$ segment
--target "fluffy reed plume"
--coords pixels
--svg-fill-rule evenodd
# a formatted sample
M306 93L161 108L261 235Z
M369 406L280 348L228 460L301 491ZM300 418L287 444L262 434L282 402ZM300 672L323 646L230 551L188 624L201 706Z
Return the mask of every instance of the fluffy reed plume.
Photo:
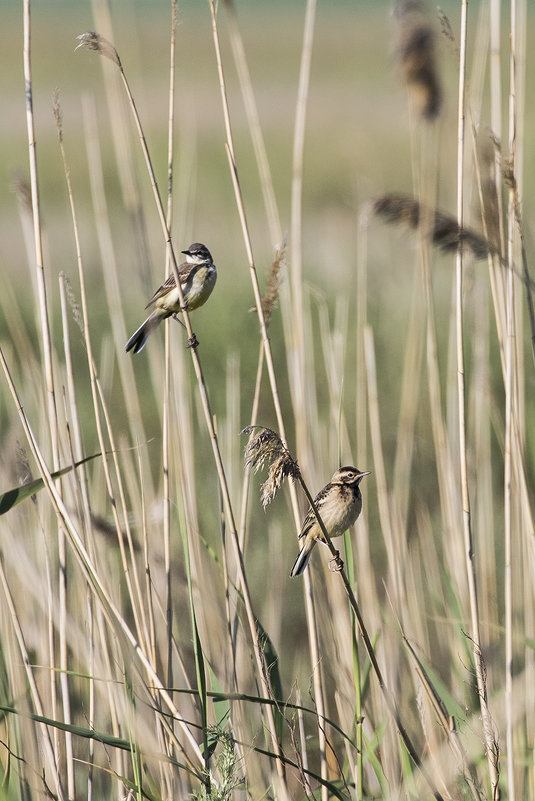
M442 104L442 91L436 63L436 32L430 20L426 4L420 0L398 0L394 12L397 23L397 34L396 51L401 79L407 86L414 99L419 114L428 121L432 121L439 115Z
M296 479L300 478L300 468L274 430L260 426L248 426L240 433L251 435L245 449L245 463L248 468L258 472L267 461L269 468L268 476L261 489L261 500L264 508L273 500L284 479L290 476Z
M66 296L73 315L73 318L80 330L83 332L83 320L81 310L72 287L72 285L67 276L62 270L60 274L64 282L66 292Z
M286 248L285 240L277 250L274 258L271 267L266 284L266 288L261 300L263 313L266 326L270 323L271 317L278 301L281 280L280 271L285 266Z
M433 210L425 206L409 195L401 193L389 193L381 196L372 201L372 209L375 214L384 218L387 222L404 224L413 230L420 229L427 238L437 247L445 253L455 252L459 246L468 251L477 259L485 259L489 253L496 253L495 247L482 236L468 228L459 226L455 218L439 210Z
M117 66L121 67L120 58L114 46L106 39L95 31L89 31L78 36L77 39L80 43L76 46L75 51L81 48L95 52L113 61Z

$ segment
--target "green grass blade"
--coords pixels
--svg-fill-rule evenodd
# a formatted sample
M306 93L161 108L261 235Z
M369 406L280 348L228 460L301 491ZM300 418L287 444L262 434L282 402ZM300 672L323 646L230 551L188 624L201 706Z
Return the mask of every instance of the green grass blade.
M0 515L3 515L15 506L40 491L44 486L44 481L40 478L18 487L8 490L0 495ZM51 474L52 478L56 479L66 474L85 463L101 455L99 452L74 463L74 464L59 470Z

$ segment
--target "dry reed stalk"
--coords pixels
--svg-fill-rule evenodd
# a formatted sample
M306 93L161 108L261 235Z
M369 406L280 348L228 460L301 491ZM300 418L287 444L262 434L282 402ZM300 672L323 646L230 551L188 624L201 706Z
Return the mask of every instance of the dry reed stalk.
M111 221L107 202L100 143L98 117L93 98L85 96L82 100L82 105L85 140L92 203L95 217L97 239L101 260L103 281L108 308L114 310L108 317L114 342L119 353L128 336L124 316L123 305L119 279L117 257L115 251ZM146 438L131 359L117 359L117 365L126 408L126 418L134 442L144 442ZM151 484L150 470L147 479Z
M474 334L472 339L473 379L471 407L473 438L473 467L477 465L477 493L474 500L475 518L478 522L478 529L483 535L480 542L478 572L480 576L482 635L486 641L492 641L493 632L500 626L496 589L499 580L495 556L496 552L495 507L493 500L493 487L494 469L491 447L491 420L489 391L491 384L490 367L489 316L488 312L490 296L486 277L478 275L475 280L473 295L474 299ZM489 690L493 692L492 677L489 675Z
M238 76L252 140L258 169L272 245L277 251L281 250L283 239L282 229L279 212L274 190L272 177L257 107L252 86L243 43L238 23L234 0L223 0L228 16L230 41Z
M499 778L498 747L488 704L485 671L481 649L480 626L471 518L470 499L468 483L465 405L463 295L463 251L461 239L456 254L456 331L457 353L458 429L459 440L460 478L462 505L463 532L466 568L469 592L472 648L483 727L483 733L493 799L497 801L499 794L498 782ZM464 194L463 189L464 175L465 105L466 61L467 27L467 0L461 0L461 15L459 69L457 190L457 221L459 232L463 231L464 221Z
M166 600L167 656L166 678L167 686L173 686L173 616L172 593L171 544L171 505L169 472L170 426L170 405L169 401L171 358L169 323L165 325L164 353L165 373L162 413L162 429L163 517L164 567L166 578ZM168 174L167 191L166 225L170 235L172 231L173 209L174 150L175 128L175 69L177 14L177 0L172 0L171 9L171 22L169 68L168 129L167 174ZM167 276L171 268L169 255L167 252L165 272Z
M368 322L368 278L367 269L368 247L368 216L367 211L359 214L357 236L355 305L356 309L356 356L355 372L356 382L355 407L355 429L358 433L356 448L357 464L368 464L368 440L366 363L364 343L364 335ZM370 539L367 525L369 501L366 493L363 499L363 512L360 517L364 535L362 538L359 556L359 576L372 576L373 572L370 555ZM372 631L377 631L380 624L380 614L373 582L363 581L359 587L359 598L364 609L369 609L368 624ZM358 801L361 801L363 793L364 761L363 744L363 721L360 721L357 730L357 785ZM359 687L357 705L362 718L362 704L361 691ZM357 666L360 680L360 662ZM356 596L355 583L352 588Z
M400 524L396 527L407 542L407 523L413 458L415 445L415 430L420 394L420 380L423 358L423 348L425 340L425 322L422 311L426 304L422 302L421 272L415 272L413 283L412 304L402 377L402 384L398 427L396 437L396 448L392 484L392 500L395 504Z
M42 238L35 130L33 107L33 93L31 51L31 0L23 0L23 57L25 88L27 135L28 139L35 265L38 296L38 309L40 320L41 345L44 362L44 375L46 388L47 412L53 467L54 471L59 468L59 453L60 445L54 381L53 360L48 311ZM65 534L60 527L57 534L58 540L59 567L58 582L61 604L59 635L59 652L60 682L64 712L70 719L70 706L67 667L67 646L65 638L67 564L65 560ZM56 691L54 670L50 672L50 693L54 718L56 715ZM72 779L72 744L68 732L65 738L67 751L70 758L69 779ZM51 638L50 666L54 667L56 663L55 648ZM59 764L59 734L54 732L56 759ZM70 798L74 796L74 787L70 783L66 790ZM61 493L61 481L57 485ZM51 620L49 624L53 629L53 624Z
M65 286L65 274L60 274L59 282L60 288L61 313L65 361L70 402L69 407L72 417L72 427L74 431L75 441L74 445L78 453L82 453L80 428L75 396L75 389L69 332ZM67 785L69 789L69 797L74 799L75 783L73 745L71 732L66 730ZM87 535L91 528L89 505L86 476L84 471L78 486L83 510L84 527L86 534L86 547L87 545ZM91 629L92 615L90 611L88 623L89 643L88 642L89 662L92 663L94 658L92 642L93 633ZM67 643L66 626L67 622L62 613L62 609L66 607L66 600L62 603L60 598L60 624L63 628L64 639ZM71 438L71 423L69 423L68 429L71 460L73 464L78 459L75 455ZM64 705L64 722L69 726L72 722L69 705ZM67 667L66 667L61 671L67 679ZM67 653L65 652L63 662L67 665ZM93 674L90 672L90 683L93 684ZM64 693L69 689L65 686ZM89 596L88 600L91 606L91 600ZM90 754L90 763L92 760L92 754ZM90 708L90 715L94 711Z
M331 464L344 464L352 461L342 457L342 453L351 453L349 430L343 410L344 368L348 340L349 298L345 296L337 298L332 329L329 319L329 307L325 296L321 291L315 292L312 287L311 294L315 297L318 310L318 326L329 399L325 431L321 432L324 445L324 452ZM333 431L337 432L336 438L331 435ZM318 434L322 430L318 424Z
M303 252L302 243L302 205L304 150L304 145L316 10L317 0L307 0L305 15L294 128L292 161L290 244L290 279L292 324L291 329L291 346L288 353L293 355L288 368L293 379L290 384L294 409L299 410L295 417L297 447L302 460L307 467L313 462L307 431L309 420L309 402L314 393L310 391L309 380L306 370L306 337L305 332L302 267ZM314 665L319 654L314 654L312 660Z
M400 552L401 538L396 532L399 522L396 518L396 511L392 507L386 476L384 454L381 439L381 427L379 413L376 365L372 332L369 327L365 332L365 351L367 374L367 389L369 416L371 450L374 462L374 476L376 480L380 523L385 542L389 566L389 576L394 588L396 608L400 608L403 604L404 588L402 569L405 562L404 555Z
M506 720L506 748L508 795L511 801L515 801L515 756L513 734L513 602L513 531L517 524L518 500L518 487L517 478L519 471L515 462L518 456L521 473L523 464L522 446L514 434L522 424L522 378L523 348L516 338L523 333L518 327L515 286L512 267L517 254L516 219L515 209L517 205L515 194L517 149L517 48L519 33L517 26L517 2L513 0L510 7L510 38L508 132L508 151L507 168L510 178L508 183L507 242L507 256L509 267L507 278L506 313L505 380L505 440L504 469L504 592L505 614L505 698Z
M275 253L262 301L262 306L266 327L269 326L272 312L278 299L281 269L285 264L286 243L283 238L280 216L275 195L271 173L245 53L243 42L239 28L235 6L233 0L224 0L228 16L230 40L253 144L271 239L275 247ZM260 397L264 360L264 344L261 340L259 351L253 399L251 407L250 425L256 425ZM243 476L239 530L239 538L241 549L245 546L250 470L245 470Z
M133 138L127 119L127 111L121 95L120 81L110 59L103 58L101 62L104 88L115 156L123 201L130 221L130 230L135 246L132 250L133 263L132 268L140 274L143 282L145 296L150 297L154 288L147 268L151 263L147 229L136 170L136 163ZM109 42L114 41L112 17L112 8L106 0L91 0L91 7L95 30L100 31Z
M24 60L24 75L26 87L26 119L29 150L30 180L33 226L33 238L41 331L41 344L44 361L48 414L54 470L59 468L59 437L57 427L57 419L49 319L48 314L41 225L35 130L33 110L31 51L31 23L30 0L23 1L24 42L23 50Z
M74 308L74 299L72 290L64 274L60 274L60 292L62 316L64 348L68 383L68 392L70 416L74 439L74 460L81 461L84 455L72 363L67 315L67 297L77 324L83 334L83 321L78 307ZM95 658L94 647L94 614L92 598L88 587L87 599L88 613L87 617L89 668L89 700L88 719L90 727L94 726L95 711L94 662ZM86 543L88 550L94 559L92 528L92 518L86 469L83 466L79 473L79 485L83 515ZM80 242L69 171L63 144L63 136L58 96L56 95L54 105L59 139L73 221L74 234L77 252L80 257ZM92 770L94 762L94 744L91 739L89 746L88 800L92 795ZM74 774L69 779L69 787L74 787Z
M284 240L277 250L273 259L264 294L261 299L261 306L266 327L268 327L274 310L278 302L281 279L280 273L286 262L286 243ZM264 362L264 344L262 340L260 343L253 397L251 408L250 425L255 426L257 422ZM241 504L239 530L239 539L241 548L245 548L245 541L247 525L247 514L250 478L250 470L245 470L241 491Z
M302 196L305 130L316 11L317 0L307 0L305 15L295 119L292 159L290 261L291 314L292 318L291 335L291 346L287 356L293 355L288 366L292 378L291 385L293 408L298 411L295 417L296 445L306 465L311 465L313 461L307 432L309 401L313 394L309 390L306 369L302 269ZM314 692L319 716L325 716L325 691L321 671L321 657L318 644L313 592L310 572L305 572L303 585L305 600L310 656L313 669ZM327 778L326 742L324 730L320 726L318 730L320 759L320 770L322 778ZM322 801L327 801L327 792L323 785L321 793ZM300 529L297 522L296 533Z

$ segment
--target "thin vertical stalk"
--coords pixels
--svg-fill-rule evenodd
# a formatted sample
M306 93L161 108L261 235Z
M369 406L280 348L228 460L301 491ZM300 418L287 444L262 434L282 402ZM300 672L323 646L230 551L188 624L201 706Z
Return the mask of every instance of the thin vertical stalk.
M84 96L82 102L83 117L91 194L96 223L96 236L99 248L101 261L104 266L103 273L103 281L108 308L114 310L109 316L109 323L116 348L121 348L127 337L119 278L119 272L113 239L112 226L107 202L104 171L100 146L101 132L94 100L92 96ZM129 425L133 441L142 442L146 440L140 404L131 360L119 357L117 364L126 410L126 419ZM147 474L147 481L151 481L151 476Z
M230 41L239 79L259 173L265 208L272 242L276 247L280 248L283 236L279 213L275 195L271 173L253 90L246 59L244 47L238 24L235 7L234 0L225 0L225 6L228 12Z
M28 140L33 230L33 242L35 250L35 264L41 332L41 346L43 355L47 402L47 412L51 443L52 459L54 471L59 468L59 439L53 368L52 350L48 312L43 251L35 129L33 109L33 95L31 53L31 0L23 0L23 59L25 86L27 134ZM70 721L70 708L67 666L67 649L64 624L59 626L60 653L60 685L62 689L63 710L67 721ZM58 535L60 616L64 623L67 615L66 594L67 568L65 558L65 534L59 527ZM52 669L50 675L52 710L55 717L56 682L55 673ZM66 748L72 763L72 746L66 733ZM69 781L68 791L69 797L74 798L74 788ZM51 668L55 666L55 656L52 650L50 656ZM59 733L54 731L54 741L57 749ZM69 779L74 775L69 769Z
M293 399L296 408L301 411L296 416L296 442L301 453L308 451L308 446L306 410L308 409L307 394L305 387L305 334L303 316L302 249L302 195L305 133L307 108L316 8L316 0L307 0L304 28L294 132L292 163L290 257L291 272L290 279L293 323L293 350L295 354L291 367L293 374L291 385L295 394Z
M36 146L33 110L33 97L31 55L31 23L30 0L24 0L23 10L24 30L24 73L26 92L26 115L29 150L30 177L36 273L41 327L41 345L43 353L48 407L48 418L50 427L54 469L59 468L58 448L57 414L55 396L50 331L48 315L42 240Z
M68 336L66 301L65 294L65 276L60 274L60 293L63 325L64 331L65 353L68 382L68 392L70 403L70 413L74 438L74 454L77 461L83 459L83 448L81 431L77 405L70 347ZM63 140L63 133L59 101L56 96L54 105L60 148L70 205L77 256L81 259L81 250L78 225L70 176ZM88 547L92 547L89 535L91 531L91 514L86 470L82 468L81 472L80 487ZM90 666L94 666L93 613L93 604L91 595L88 590L87 600L88 604L88 633L89 641L88 645ZM90 669L89 690L89 724L93 727L94 719L94 703L95 693L93 676L94 672ZM89 753L88 800L92 799L92 777L94 753L94 743L90 740ZM69 788L74 788L74 776L69 781Z
M507 232L507 254L508 264L506 306L505 386L505 435L504 476L504 581L505 625L505 700L508 797L511 801L515 801L514 755L513 746L513 664L513 597L512 574L513 476L513 417L517 408L518 397L515 402L516 327L515 322L515 284L513 272L515 253L515 193L513 180L509 186ZM516 136L516 1L512 0L510 10L510 37L509 114L508 138L509 150L509 168L513 177L515 173Z
M305 337L303 313L302 252L302 196L305 130L316 11L316 0L307 0L304 27L294 133L292 162L290 255L291 272L290 279L291 288L293 353L295 354L291 365L294 408L299 409L299 413L295 415L296 442L299 453L303 454L306 464L310 464L308 436L305 345ZM319 717L325 716L325 704L312 584L310 572L305 572L303 586L304 590L311 662L313 669L313 680L316 704ZM318 727L321 778L327 778L328 770L326 755L326 735L323 726ZM327 801L327 788L322 784L321 795L322 801Z
M172 662L173 648L173 635L172 580L170 542L170 492L169 469L169 454L170 406L169 402L170 382L170 369L171 359L169 322L165 324L165 379L162 416L162 460L163 482L163 526L164 548L164 567L166 579L166 604L165 608L167 635L167 686L173 686L173 666ZM173 187L175 112L175 61L177 17L177 0L172 0L171 9L172 16L171 29L169 79L168 147L168 174L166 219L168 230L171 234L173 214ZM167 253L166 264L166 275L172 267Z
M463 255L462 248L458 247L456 255L456 281L455 294L456 316L457 371L458 423L460 483L462 507L463 533L470 608L472 647L478 693L482 718L484 739L493 799L497 801L499 791L498 750L487 700L487 688L481 647L475 561L471 523L471 515L467 463L465 380L464 365L463 296ZM458 128L457 177L457 222L462 228L464 220L464 194L463 189L464 171L465 100L467 25L468 0L462 0L461 7L460 49L459 60Z

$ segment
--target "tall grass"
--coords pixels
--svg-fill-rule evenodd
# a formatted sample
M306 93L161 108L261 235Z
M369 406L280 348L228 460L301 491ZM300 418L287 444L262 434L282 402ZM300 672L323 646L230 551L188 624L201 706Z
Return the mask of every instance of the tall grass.
M2 277L2 411L0 609L2 797L203 799L534 798L533 445L533 318L531 297L528 174L522 147L532 133L524 102L527 37L534 29L523 0L512 0L510 19L493 3L488 18L463 3L438 25L425 3L400 0L390 21L401 95L407 89L406 127L391 119L391 145L411 153L410 173L400 187L397 159L384 158L383 185L357 186L349 236L340 220L313 230L308 178L320 173L346 132L343 112L331 123L321 165L306 158L317 85L331 72L314 68L314 52L329 24L312 0L299 17L282 6L276 12L299 30L301 54L295 61L293 118L284 129L290 169L279 181L240 17L249 13L229 0L192 11L169 4L169 56L167 106L153 110L167 134L162 161L127 61L114 43L118 25L105 5L94 4L96 34L77 31L87 52L76 53L87 79L103 65L95 97L83 96L83 122L73 137L69 101L54 97L58 157L54 181L66 187L60 237L69 240L73 270L54 261L56 226L48 230L36 130L30 0L21 13L30 181L17 181L21 221L28 238L26 290L19 298L16 277ZM195 238L207 242L219 269L218 285L207 306L184 318L186 333L171 318L139 357L124 354L124 342L155 284L177 267L177 253ZM289 579L301 520L315 493L341 463L372 470L354 537L346 534L337 570L328 570L328 550L318 547L303 578ZM229 219L212 221L195 201L199 143L191 110L177 103L178 62L183 38L194 37L198 52L211 52L217 107L208 109L225 174L212 173L213 192L226 192ZM258 482L243 454L246 425L277 430L264 457L271 505L262 512ZM375 100L362 109L362 126L381 108L377 86L393 80L385 67L373 76ZM347 27L363 23L359 5L336 10ZM211 242L225 224L242 238L224 248ZM242 101L251 148L234 132ZM508 135L501 133L502 107L508 106ZM273 61L284 41L272 41ZM509 62L505 96L502 71ZM162 263L152 276L149 260ZM256 184L260 204L250 202Z

